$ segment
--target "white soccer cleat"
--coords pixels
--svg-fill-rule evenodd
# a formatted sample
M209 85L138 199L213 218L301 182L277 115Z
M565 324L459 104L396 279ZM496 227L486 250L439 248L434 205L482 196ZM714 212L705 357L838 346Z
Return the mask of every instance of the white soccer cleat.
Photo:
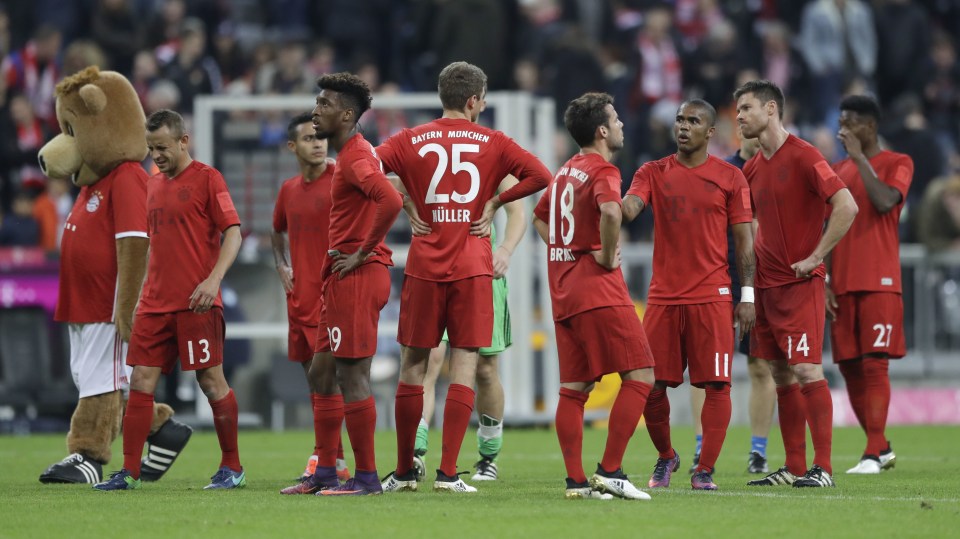
M434 490L436 491L460 493L476 493L477 489L467 484L457 476L447 476L437 469L437 478L434 483Z
M626 475L620 469L615 472L602 475L599 472L594 474L589 480L590 486L595 490L625 499L638 500L651 500L650 495L636 488L628 479Z
M575 488L569 488L565 490L565 499L582 499L605 500L609 500L613 499L613 495L595 490L588 486L589 487Z
M880 466L882 470L886 470L893 469L896 464L896 456L892 449L888 449L887 451L880 453L879 458Z
M414 492L419 488L413 471L406 473L406 477L398 477L395 472L391 472L381 483L382 492L401 492L405 491Z
M498 478L498 469L496 463L485 458L476 463L476 473L472 476L472 480L477 481L496 481Z
M881 462L872 458L864 458L855 466L846 471L847 474L855 474L872 475L879 474L881 470Z

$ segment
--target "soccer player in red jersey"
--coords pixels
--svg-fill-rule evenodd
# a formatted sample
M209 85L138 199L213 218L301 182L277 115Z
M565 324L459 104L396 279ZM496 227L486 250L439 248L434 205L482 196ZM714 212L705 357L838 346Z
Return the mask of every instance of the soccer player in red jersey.
M548 248L548 274L560 367L560 397L556 413L556 429L567 473L565 497L607 499L613 496L630 499L651 499L648 494L636 488L628 479L621 466L626 447L636 428L654 382L653 355L623 278L618 244L621 224L620 171L609 161L623 146L623 126L613 106L613 97L603 93L588 93L570 102L564 114L564 124L581 150L561 167L535 208L534 226ZM584 406L595 383L604 375L615 372L621 374L622 386L611 411L605 452L595 474L587 481L582 462L582 450Z
M777 387L780 427L786 453L786 466L747 485L793 485L797 487L833 487L831 459L833 404L822 366L823 327L825 322L824 299L824 259L849 229L857 213L857 205L850 192L816 148L784 130L782 123L784 98L781 89L765 79L746 83L736 90L737 118L744 138L759 138L761 151L745 165L744 172L751 190L755 217L758 223L755 247L757 264L756 285L756 324L751 334L750 354L769 361ZM812 468L806 469L805 423L809 424L815 452ZM832 211L825 230L822 221L829 205Z
M637 171L623 203L624 219L633 220L645 207L653 207L655 221L653 269L647 308L643 322L646 331L657 336L650 344L654 354L656 382L644 409L647 429L659 454L648 487L669 487L671 476L681 463L670 439L670 405L665 388L679 386L689 364L691 385L705 388L705 401L701 415L703 442L700 458L691 478L692 489L717 490L712 474L724 440L731 415L730 387L735 325L740 327L741 338L754 326L753 284L755 265L750 197L746 179L738 168L707 153L708 142L715 132L716 109L706 101L695 99L682 103L676 114L674 129L678 153L646 164ZM742 291L740 303L732 310L731 282L727 257L727 227L732 227Z
M404 130L385 141L377 150L385 170L395 172L431 233L412 238L401 297L398 341L403 345L401 367L395 407L398 444L398 463L395 472L383 482L387 491L416 490L413 462L416 435L423 408L423 384L430 350L438 345L446 327L452 352L450 363L451 383L445 404L442 457L433 489L457 492L477 491L457 477L457 459L474 404L474 384L478 361L478 348L491 346L493 330L493 261L489 230L494 213L504 204L530 195L546 187L551 175L541 162L504 134L475 123L484 107L487 79L482 69L465 62L456 62L445 67L439 75L438 92L443 108L443 117L418 127ZM497 187L509 173L517 178L518 184L497 195Z
M313 475L320 460L320 410L331 407L343 410L342 396L336 383L332 356L327 352L320 353L314 361L314 346L318 339L326 339L326 330L318 334L319 311L322 300L322 280L320 272L328 245L331 185L336 162L327 158L328 140L316 137L310 112L293 117L287 128L288 139L287 146L297 159L301 174L285 181L280 188L274 211L271 241L278 273L287 298L289 327L288 340L288 358L301 364L308 381L314 414L315 448L301 479L301 484ZM344 481L349 479L341 444L324 455L324 466L336 466L339 478ZM311 483L291 487L297 491L283 493L313 493L318 489ZM287 257L287 240L289 236L290 261Z
M913 163L910 156L880 149L877 133L881 112L876 100L869 96L853 95L841 101L838 136L849 156L833 167L852 194L861 210L848 233L836 246L828 262L831 280L826 287L826 309L830 324L833 355L845 380L850 401L860 424L867 436L867 444L861 461L846 472L850 474L876 474L895 465L895 456L884 433L890 400L889 359L902 358L906 352L903 330L903 311L898 228L901 210L913 176Z
M149 181L147 191L148 229L151 255L130 342L127 363L133 367L129 397L123 421L124 468L105 482L94 485L98 490L126 490L140 487L140 459L151 424L155 388L161 374L171 372L178 358L183 371L196 371L197 381L211 405L222 454L220 466L205 489L230 489L245 486L245 474L240 462L237 441L238 409L236 399L223 374L223 356L224 324L219 284L235 259L241 243L240 221L222 175L215 169L192 159L188 151L189 136L185 130L182 116L172 110L161 109L147 118L147 144L150 155L159 170Z
M321 76L316 84L320 89L312 115L316 137L329 139L329 144L338 152L338 163L332 179L329 225L329 248L322 267L323 299L319 317L319 333L316 353L330 352L335 362L335 374L344 403L340 408L336 403L336 396L330 393L319 396L327 403L316 413L321 432L319 444L321 456L334 452L339 443L341 423L345 420L355 458L356 475L338 487L335 468L319 464L312 480L321 487L316 495L369 495L382 493L376 467L374 448L376 409L370 386L370 366L376 350L379 314L390 297L390 278L388 266L392 265L392 251L382 242L402 207L402 198L383 173L375 150L360 134L357 121L370 106L372 99L369 86L349 72Z

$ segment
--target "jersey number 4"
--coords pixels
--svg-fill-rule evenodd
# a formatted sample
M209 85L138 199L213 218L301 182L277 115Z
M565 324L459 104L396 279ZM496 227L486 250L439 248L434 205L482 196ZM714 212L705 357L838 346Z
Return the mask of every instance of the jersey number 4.
M788 346L787 344L788 359L792 359L792 353L795 351L803 354L804 358L809 356L809 348L807 336L807 333L803 333L798 341L795 349L794 350L792 336L788 336Z
M452 160L443 146L433 143L422 146L418 153L422 157L429 153L437 154L438 161L425 197L425 204L436 204L449 203L452 196L454 202L465 204L471 202L477 197L480 187L480 172L475 164L461 159L464 153L479 153L480 147L476 144L453 144L451 148ZM448 170L448 164L453 175L462 172L467 172L470 177L470 190L464 194L454 191L450 194L437 193L438 186Z
M562 192L559 196L559 216L557 205L557 182L551 186L549 224L549 244L558 244L556 240L558 222L559 220L560 235L563 245L568 245L572 242L575 230L575 226L573 210L574 202L574 191L572 183L567 183L563 188Z

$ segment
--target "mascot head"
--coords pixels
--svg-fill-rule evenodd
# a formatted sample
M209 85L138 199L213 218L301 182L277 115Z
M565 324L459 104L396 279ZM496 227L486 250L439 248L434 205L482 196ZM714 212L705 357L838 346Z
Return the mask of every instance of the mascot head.
M39 162L44 173L50 178L69 178L79 186L92 185L123 162L141 162L147 155L145 132L145 115L134 88L127 79L117 72L100 70L95 66L91 66L61 81L56 88L56 111L61 133L45 145L39 152Z

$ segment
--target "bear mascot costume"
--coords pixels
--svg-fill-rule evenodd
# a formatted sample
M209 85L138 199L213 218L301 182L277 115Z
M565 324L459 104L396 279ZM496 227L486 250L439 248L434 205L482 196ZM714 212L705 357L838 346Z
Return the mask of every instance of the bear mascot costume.
M147 154L145 115L132 84L119 73L89 67L61 81L56 88L56 115L62 132L39 150L41 170L50 178L69 178L82 189L65 223L61 248L59 295L55 319L68 325L71 370L80 398L72 417L66 443L69 456L49 467L39 478L43 483L97 483L103 480L103 466L111 460L111 445L120 432L130 370L125 361L134 315L145 273L149 243L147 234L146 189L148 176L140 164ZM159 403L154 406L147 456L143 461L142 479L155 481L163 475L189 440L193 429L172 419L173 411L168 405Z

